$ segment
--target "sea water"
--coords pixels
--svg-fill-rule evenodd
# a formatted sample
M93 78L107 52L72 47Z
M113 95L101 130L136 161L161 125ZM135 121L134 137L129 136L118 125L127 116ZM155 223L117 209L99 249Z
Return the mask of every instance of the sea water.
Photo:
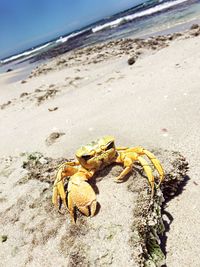
M28 59L34 61L51 57L55 55L64 53L78 47L82 47L113 39L128 37L140 37L156 35L156 33L163 33L183 29L188 27L194 23L200 23L200 0L152 0L146 1L139 5L114 15L96 22L83 28L60 37L42 44L38 44L37 46L17 54L0 60L1 67L2 66L13 61L17 63Z

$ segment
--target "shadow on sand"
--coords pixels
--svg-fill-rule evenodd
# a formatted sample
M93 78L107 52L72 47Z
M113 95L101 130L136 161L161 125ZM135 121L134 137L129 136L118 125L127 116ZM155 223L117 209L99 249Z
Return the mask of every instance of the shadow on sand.
M161 242L160 246L162 250L166 257L167 253L166 247L167 245L167 240L168 238L167 233L170 231L171 225L174 219L172 215L167 211L166 210L167 204L173 199L180 195L184 191L187 184L190 179L191 178L187 175L185 175L183 181L180 183L178 188L175 194L172 196L169 195L165 196L165 191L164 194L165 200L163 204L162 209L163 221L165 229L164 233L160 237ZM163 267L168 267L166 264L164 265L161 266Z

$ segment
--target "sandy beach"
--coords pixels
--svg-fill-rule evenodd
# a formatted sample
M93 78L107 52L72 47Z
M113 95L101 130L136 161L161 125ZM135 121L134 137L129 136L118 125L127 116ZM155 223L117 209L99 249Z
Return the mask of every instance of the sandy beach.
M162 151L178 151L189 163L188 180L182 192L165 204L164 219L168 226L165 243L166 257L166 266L173 267L179 266L186 267L190 266L195 267L199 266L199 229L200 211L198 207L200 200L199 164L200 130L199 124L200 112L199 100L200 60L200 27L196 26L185 32L145 39L122 39L80 49L61 55L34 69L23 79L17 79L22 69L0 74L0 156L1 160L0 183L0 200L1 226L0 235L7 235L7 242L1 242L0 255L2 266L56 266L123 266L137 266L130 252L128 241L130 233L129 224L132 215L130 203L134 202L135 194L129 193L120 203L120 198L124 193L128 184L133 183L129 179L120 185L113 183L112 178L118 170L114 168L110 174L101 174L102 179L97 184L100 191L98 197L101 207L100 212L92 219L80 216L81 234L79 231L78 238L85 235L87 220L99 224L99 243L94 245L92 239L96 233L94 228L85 238L90 246L90 261L80 258L78 263L67 261L68 255L63 252L70 249L69 237L64 237L64 232L69 235L70 220L69 214L61 215L52 208L51 200L52 184L35 180L21 182L27 173L22 168L25 153L39 152L60 162L65 159L74 159L74 153L80 146L105 135L114 135L118 146L142 146L151 151L160 151L163 167L169 160ZM106 226L109 220L116 224L113 233L118 233L116 240L105 248L99 250L105 230L101 236L101 221L105 222ZM92 262L91 257L95 258L96 251L102 256L101 261ZM41 243L43 230L48 237L46 243ZM109 201L116 204L109 216ZM122 250L116 254L117 246L121 241ZM46 201L42 209L38 199ZM86 254L87 247L83 245L80 250ZM108 251L113 251L113 257L107 258ZM117 221L113 221L114 214L119 215ZM101 190L106 192L107 197L103 197ZM47 220L49 228L44 231ZM38 212L34 213L33 202ZM107 218L102 214L108 210ZM72 228L74 235L76 235L76 228ZM124 209L122 214L119 208ZM52 168L56 169L56 163Z

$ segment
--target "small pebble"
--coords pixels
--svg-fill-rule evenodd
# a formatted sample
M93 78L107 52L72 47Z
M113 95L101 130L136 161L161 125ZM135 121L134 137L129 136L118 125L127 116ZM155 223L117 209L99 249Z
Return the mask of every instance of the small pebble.
M22 80L21 83L22 84L27 83L27 81L26 80Z
M134 56L128 59L128 63L129 65L133 65L136 61L135 57Z
M162 128L161 131L163 132L167 132L169 131L165 128Z
M7 241L7 237L8 239L7 235L2 235L1 237L1 241L2 243Z
M55 108L48 108L48 109L50 112L54 111L58 109L58 107L53 107Z

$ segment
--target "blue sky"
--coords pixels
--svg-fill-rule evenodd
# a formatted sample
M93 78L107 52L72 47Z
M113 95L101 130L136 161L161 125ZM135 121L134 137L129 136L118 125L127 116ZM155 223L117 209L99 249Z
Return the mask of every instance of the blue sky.
M49 40L59 35L73 31L100 19L141 3L144 0L56 0L0 0L0 58L6 57L10 55L39 44Z

